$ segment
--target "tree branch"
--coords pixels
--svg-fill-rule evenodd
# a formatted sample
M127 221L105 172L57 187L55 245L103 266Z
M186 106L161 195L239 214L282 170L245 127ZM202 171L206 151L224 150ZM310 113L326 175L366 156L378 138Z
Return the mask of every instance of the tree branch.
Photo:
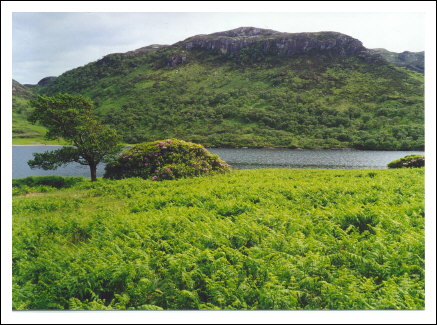
M28 161L28 165L32 168L40 168L44 170L53 170L61 166L71 162L75 161L79 162L80 158L77 148L71 147L64 147L57 150L51 151L47 151L43 153L33 153L34 159Z

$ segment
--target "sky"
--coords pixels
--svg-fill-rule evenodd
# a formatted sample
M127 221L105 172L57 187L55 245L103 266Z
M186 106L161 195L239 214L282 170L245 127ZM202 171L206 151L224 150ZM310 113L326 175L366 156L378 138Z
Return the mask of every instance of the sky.
M227 30L243 26L250 26L292 33L301 32L336 31L359 39L366 48L384 48L393 52L414 51L423 51L425 47L425 13L403 12L390 13L382 12L367 13L363 12L322 12L318 13L298 12L269 13L265 12L129 12L12 12L12 55L13 61L12 70L13 78L23 84L34 84L43 78L49 76L57 76L69 70L97 60L110 53L125 52L153 44L172 44L194 35L205 34Z

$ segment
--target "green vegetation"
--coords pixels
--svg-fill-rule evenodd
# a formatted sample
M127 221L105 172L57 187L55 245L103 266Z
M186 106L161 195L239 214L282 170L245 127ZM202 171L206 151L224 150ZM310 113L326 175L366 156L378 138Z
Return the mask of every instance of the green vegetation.
M39 92L51 95L60 92L78 93L88 96L96 103L96 111L103 121L120 132L127 143L136 143L167 138L177 138L211 147L241 147L334 148L351 147L359 149L394 150L423 150L424 144L423 74L390 65L382 60L366 56L312 53L283 56L263 52L254 44L235 54L227 55L205 50L186 51L176 46L144 53L111 54L98 61L67 72L48 85L36 88ZM184 63L174 66L169 63L172 58L186 58Z
M377 53L390 63L400 67L404 67L411 70L419 72L423 74L425 66L424 63L424 55L425 57L424 51L420 52L413 52L405 51L401 53L391 52L385 49L378 48L380 49L373 49L370 51Z
M12 134L13 144L25 144L42 143L43 137L45 133L46 129L41 126L33 125L27 121L26 117L20 114L13 112L12 119Z
M29 113L30 107L29 103L29 99L24 98L17 96L13 96L12 101L12 137L15 145L15 140L18 139L27 142L33 141L29 139L36 139L42 137L44 134L45 128L43 127L33 125L27 121L27 117Z
M248 170L210 176L155 182L138 178L118 180L80 181L67 188L44 192L35 187L48 182L16 180L17 187L28 186L26 195L14 195L13 203L13 308L17 310L58 309L145 309L149 310L202 309L424 309L424 169L368 170L284 170ZM55 180L48 183L61 187Z
M46 127L49 131L45 134L45 138L53 140L60 138L65 140L70 146L66 146L56 150L33 154L34 159L27 162L31 168L41 168L45 170L52 170L71 162L76 162L80 164L89 166L92 181L96 181L96 175L97 165L106 158L119 152L121 148L119 137L116 132L105 125L102 125L96 118L93 109L93 103L87 98L80 95L59 94L53 97L41 96L39 95L29 103L34 108L29 116L29 120L33 123L38 122Z
M415 168L424 167L425 165L425 156L423 155L408 155L404 157L391 162L386 166L389 168Z
M31 89L27 88L13 79L12 113L12 141L13 145L25 145L48 144L67 144L60 139L52 140L43 139L47 130L44 126L38 125L34 125L27 120L31 111L30 101L34 96Z
M201 145L187 142L175 139L158 140L158 141L140 144L124 152L118 157L106 165L104 177L112 179L119 179L131 177L140 177L145 179L160 180L181 178L225 172L230 170L229 165L216 155L211 154Z

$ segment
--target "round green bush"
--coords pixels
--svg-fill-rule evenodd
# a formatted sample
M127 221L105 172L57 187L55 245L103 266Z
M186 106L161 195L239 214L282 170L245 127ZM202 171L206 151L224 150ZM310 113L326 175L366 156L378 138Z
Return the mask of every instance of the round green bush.
M119 179L131 177L140 177L146 179L159 180L172 179L226 172L230 170L229 165L217 156L210 153L201 145L180 140L174 139L167 139L139 144L127 150L114 160L106 164L104 178Z
M424 167L425 165L425 156L423 155L408 155L404 157L393 161L388 164L388 168L413 168Z

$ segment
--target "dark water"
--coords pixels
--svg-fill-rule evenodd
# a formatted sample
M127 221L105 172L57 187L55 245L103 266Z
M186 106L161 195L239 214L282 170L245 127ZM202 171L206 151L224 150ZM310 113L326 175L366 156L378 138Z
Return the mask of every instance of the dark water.
M391 161L409 154L423 154L423 151L370 151L348 150L301 150L279 149L240 149L208 148L210 152L218 155L235 169L283 168L311 168L334 169L349 169L368 168L383 169ZM31 176L60 175L63 176L80 176L89 177L89 166L83 166L77 163L72 163L54 170L46 171L39 169L30 169L27 164L27 161L33 158L32 153L38 153L59 148L59 146L13 146L12 155L12 159L13 178L21 178ZM99 177L103 176L105 166L101 163L98 167L97 176Z

